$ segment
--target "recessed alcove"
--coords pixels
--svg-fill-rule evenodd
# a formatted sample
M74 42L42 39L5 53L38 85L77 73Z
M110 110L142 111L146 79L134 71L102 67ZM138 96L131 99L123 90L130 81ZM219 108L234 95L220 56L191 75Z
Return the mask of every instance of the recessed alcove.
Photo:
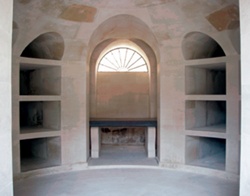
M21 55L21 57L35 58L42 59L61 60L64 53L64 41L61 35L55 32L49 32L40 35L27 45L23 51Z
M145 144L145 140L147 128L145 127L103 127L99 130L101 130L101 144L104 145L125 145L144 146Z
M100 138L101 136L100 143L101 143L100 150L100 159L91 160L89 163L91 165L153 165L157 162L153 159L148 159L147 155L146 140L147 131L147 127L101 127L100 130Z
M211 101L187 100L185 104L186 112L185 110L186 120L186 130L211 131L212 133L213 131L220 132L226 132L226 101Z
M125 120L105 119L92 119L90 122L90 136L91 140L90 144L91 154L91 159L88 163L91 165L144 165L156 165L155 155L156 156L156 121L153 119L142 119L138 120L130 119Z
M23 64L21 64L20 69L20 95L60 95L61 93L61 67L59 66L46 66L42 67L30 66L26 66Z
M206 137L186 136L186 164L189 165L203 167L220 170L225 170L226 143L225 139L212 138Z
M61 110L60 102L58 101L23 101L21 102L20 103L20 132L23 133L30 132L34 132L42 130L60 130L61 120L60 110Z
M20 151L21 167L21 171L24 172L32 170L44 168L61 165L61 141L60 137L49 137L45 138L41 138L31 139L21 140L20 143Z
M203 33L199 32L190 32L192 33L188 33L184 38L182 44L182 49L183 55L186 60L203 59L208 58L212 58L225 56L225 53L221 46L211 37Z
M219 64L209 65L202 65L186 66L185 73L185 84L186 94L189 95L210 95L208 94L215 95L225 95L226 93L226 68L225 63L217 63Z

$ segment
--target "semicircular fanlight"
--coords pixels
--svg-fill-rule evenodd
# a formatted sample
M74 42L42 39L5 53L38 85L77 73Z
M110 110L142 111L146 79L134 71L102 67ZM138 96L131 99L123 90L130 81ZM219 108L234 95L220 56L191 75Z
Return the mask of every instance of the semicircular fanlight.
M143 57L136 51L130 48L124 47L120 47L112 50L106 53L101 59L99 63L98 70L98 72L147 72L148 70L147 64Z

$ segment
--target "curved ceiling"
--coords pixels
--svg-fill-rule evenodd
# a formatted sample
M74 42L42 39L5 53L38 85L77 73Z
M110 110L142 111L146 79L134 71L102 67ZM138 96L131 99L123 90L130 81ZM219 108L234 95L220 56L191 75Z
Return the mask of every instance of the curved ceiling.
M27 45L25 49L23 51L21 55L22 57L35 58L46 59L61 60L64 53L64 41L61 35L57 33L53 32L49 32L40 35Z
M197 31L205 32L209 35L219 34L228 31L237 32L240 26L237 26L239 19L238 4L238 0L190 0L186 1L182 0L157 0L153 1L147 0L128 0L124 1L110 0L59 0L55 1L47 0L16 0L14 3L14 20L18 27L18 33L22 39L29 39L40 32L49 32L51 31L58 32L67 40L72 43L71 51L77 44L80 52L76 51L78 56L73 58L79 59L82 51L87 50L91 53L97 45L107 39L139 39L143 40L152 47L157 56L157 47L167 42L171 41L175 42L176 39L182 39L184 35L190 32ZM233 39L239 40L239 35L236 33L225 33L227 40L232 41L233 47L228 49L238 50L238 46ZM94 36L96 43L90 43ZM227 54L227 48L223 48ZM224 36L219 36L222 40ZM177 47L170 44L171 47ZM26 47L21 44L20 47ZM22 51L23 48L17 50Z

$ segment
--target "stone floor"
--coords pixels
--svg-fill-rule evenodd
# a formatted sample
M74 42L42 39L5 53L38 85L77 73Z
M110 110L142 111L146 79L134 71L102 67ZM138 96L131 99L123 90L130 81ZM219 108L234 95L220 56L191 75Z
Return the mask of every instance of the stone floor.
M148 166L157 166L158 164L155 158L147 158L147 154L144 146L120 146L106 145L102 145L101 147L100 156L98 159L94 159L90 158L88 162L89 167L90 166L94 166L113 165L138 165L143 166L141 165Z
M141 168L134 168L94 169L94 167L83 171L64 173L31 178L16 182L14 188L15 196L66 196L71 195L78 196L238 196L239 187L237 182L229 181L224 179L207 176L185 172L175 171L167 169L162 169L158 167L143 166L149 168Z
M62 173L51 175L34 177L15 182L14 187L15 196L89 196L238 196L239 187L238 182L229 181L221 178L168 169L164 169L159 167L156 160L147 158L146 152L144 146L102 146L99 159L89 159L89 167L85 170L74 172Z

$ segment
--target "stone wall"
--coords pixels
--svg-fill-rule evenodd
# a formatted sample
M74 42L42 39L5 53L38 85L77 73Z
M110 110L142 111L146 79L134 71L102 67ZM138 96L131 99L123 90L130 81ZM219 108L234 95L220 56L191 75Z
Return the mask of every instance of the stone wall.
M11 50L12 21L12 17L13 1L0 0L0 60L1 64L0 81L0 126L0 142L1 146L0 151L0 195L10 196L13 195L13 187L12 164L12 139L11 126L12 122L11 107Z

